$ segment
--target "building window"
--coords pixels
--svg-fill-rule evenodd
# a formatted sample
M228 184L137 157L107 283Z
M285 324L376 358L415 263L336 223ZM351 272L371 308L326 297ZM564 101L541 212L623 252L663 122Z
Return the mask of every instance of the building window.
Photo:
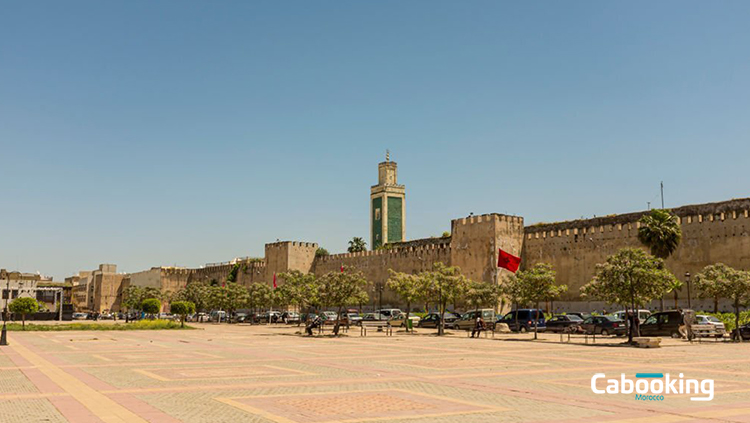
M376 208L375 211L375 220L380 220L381 218L381 210L380 208Z

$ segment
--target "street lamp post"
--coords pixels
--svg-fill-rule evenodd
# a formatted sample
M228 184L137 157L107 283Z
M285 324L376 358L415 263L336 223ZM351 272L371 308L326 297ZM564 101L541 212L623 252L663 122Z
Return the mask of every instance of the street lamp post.
M691 290L690 273L686 271L685 276L687 284L688 302L688 309L692 309L691 304Z
M10 298L10 277L9 273L6 273L6 279L7 281L5 295L6 295L3 313L3 324L2 329L0 333L0 346L8 346L7 337L7 326L6 328L7 320L8 306L8 302Z

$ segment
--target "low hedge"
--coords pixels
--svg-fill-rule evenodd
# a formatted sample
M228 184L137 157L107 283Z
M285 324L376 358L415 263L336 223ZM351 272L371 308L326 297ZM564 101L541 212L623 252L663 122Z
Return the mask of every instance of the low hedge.
M25 331L111 331L134 330L165 330L182 329L180 323L170 320L160 320L141 320L131 323L117 323L113 324L101 323L88 323L50 324L27 324ZM10 331L22 331L22 325L18 323L8 323L6 328ZM185 326L184 329L194 329L193 327Z

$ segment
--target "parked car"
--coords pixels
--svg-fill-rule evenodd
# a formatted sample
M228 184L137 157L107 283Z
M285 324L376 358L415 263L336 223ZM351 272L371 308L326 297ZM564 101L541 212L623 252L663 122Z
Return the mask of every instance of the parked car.
M670 310L672 311L659 312L652 314L644 323L640 325L640 334L643 336L670 336L674 338L678 338L682 336L680 328L684 323L683 312L676 310Z
M580 326L584 320L579 316L571 314L564 315L559 315L551 317L550 319L546 321L546 332L569 332L574 333L582 331Z
M368 313L363 316L362 321L385 321L389 318L379 313Z
M479 310L474 310L466 313L452 323L451 328L458 330L472 330L476 324L477 317L481 315L485 323L485 327L490 330L494 330L495 318L495 313L493 309L481 309Z
M523 333L529 331L534 331L536 321L537 330L541 332L546 330L545 318L542 310L536 309L520 309L518 310L514 310L508 313L495 323L505 323L511 331L515 331Z
M337 313L333 311L324 311L320 313L323 319L324 318L326 322L335 322L338 318L338 313Z
M87 320L88 315L86 314L88 313L76 312L78 313L73 313L72 318L75 320Z
M403 312L399 309L395 308L391 308L389 309L384 309L376 310L375 313L379 313L387 319L389 319Z
M244 323L247 317L247 313L241 312L237 312L231 317L230 322L233 323Z
M726 333L725 325L721 320L714 316L706 315L696 315L696 323L702 325L709 325L713 326L717 338L723 337Z
M390 318L389 321L390 325L394 327L404 327L406 320L406 313L403 312ZM409 318L412 322L412 327L416 327L421 319L420 317L410 313Z
M226 313L225 311L221 311L215 310L210 313L210 320L214 322L222 322L226 321Z
M583 320L586 320L587 318L592 316L592 314L587 312L567 312L564 314L569 315L574 315L579 317Z
M160 319L169 320L173 320L174 318L174 316L172 314L163 312L161 313L159 313L158 318ZM103 318L105 317L101 317L99 318Z
M424 328L437 328L440 321L440 314L436 312L431 312L421 319L417 325L417 327ZM446 311L444 315L445 325L446 328L450 328L456 320L462 316L452 312Z
M641 324L645 323L645 322L652 313L649 310L641 309L637 310L639 322ZM626 321L627 314L625 310L620 310L611 314L620 320Z
M608 315L604 316L592 316L588 318L581 323L581 327L584 332L588 334L615 335L619 336L624 335L627 331L625 321L618 319L612 315Z
M362 316L355 312L342 312L341 319L343 324L352 325L359 325L362 320Z
M281 316L281 312L279 311L266 311L268 312L261 313L259 316L259 320L260 322L269 323L276 323L280 321Z
M739 329L734 329L732 332L731 336L732 340L739 340L739 336L741 336L743 341L744 340L750 340L750 323L746 323L746 324L740 326Z
M281 320L289 324L294 323L299 323L300 321L300 314L292 311L293 312L285 312L281 314Z

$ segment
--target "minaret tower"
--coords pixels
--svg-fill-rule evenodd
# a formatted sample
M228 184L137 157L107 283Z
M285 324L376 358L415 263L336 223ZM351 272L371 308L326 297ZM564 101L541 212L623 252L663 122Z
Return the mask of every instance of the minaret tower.
M386 160L378 164L378 184L371 187L370 203L371 219L371 248L375 249L387 243L400 242L405 240L405 185L397 185L397 163L390 161L390 153L386 150Z

